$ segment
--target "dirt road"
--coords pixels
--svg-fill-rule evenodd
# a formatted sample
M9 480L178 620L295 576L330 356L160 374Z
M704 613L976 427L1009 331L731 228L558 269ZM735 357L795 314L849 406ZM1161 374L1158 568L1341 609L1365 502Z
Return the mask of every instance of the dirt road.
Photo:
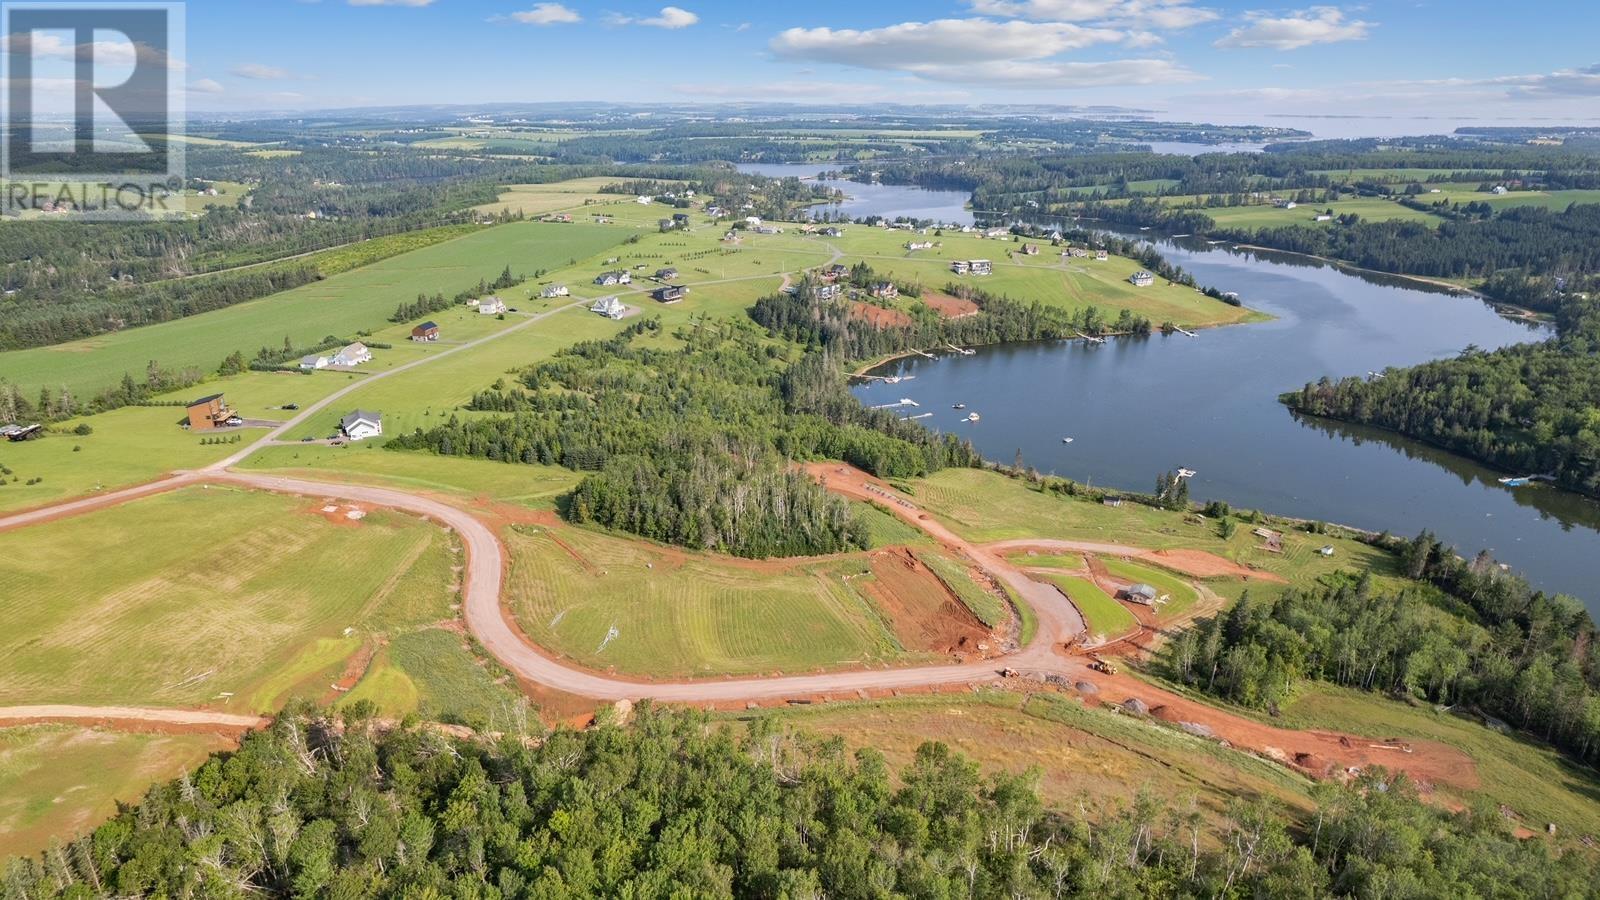
M262 727L270 720L257 716L231 714L213 711L110 706L100 707L65 705L33 705L24 706L0 707L0 726L50 722L93 723L97 722L142 723L165 728L185 728L193 726L218 726L233 730L243 730Z

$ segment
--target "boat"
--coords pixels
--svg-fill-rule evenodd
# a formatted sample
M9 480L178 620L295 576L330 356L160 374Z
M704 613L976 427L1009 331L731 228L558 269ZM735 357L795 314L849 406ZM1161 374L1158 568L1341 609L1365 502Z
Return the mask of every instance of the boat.
M1064 437L1061 441L1065 444L1069 444L1073 443L1075 439L1071 437Z
M967 406L963 403L954 404L953 409L958 410L964 410Z
M1533 481L1533 476L1519 476L1517 477L1503 477L1498 479L1499 483L1505 486L1513 488L1526 486Z
M1183 479L1191 479L1197 475L1197 471L1186 467L1180 467L1177 471L1177 477Z
M979 422L981 417L978 413L974 412L968 415L965 420L970 423L974 423Z

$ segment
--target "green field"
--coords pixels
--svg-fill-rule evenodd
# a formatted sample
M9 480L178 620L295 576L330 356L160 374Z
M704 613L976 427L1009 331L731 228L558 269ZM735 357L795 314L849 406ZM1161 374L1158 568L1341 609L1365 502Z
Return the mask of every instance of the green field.
M510 679L499 674L493 664L479 658L462 635L432 627L400 635L380 651L362 680L338 702L343 705L365 700L374 703L383 715L399 718L415 712L427 720L482 725L491 730L504 730L508 713L516 706L519 695Z
M1060 587L1083 615L1090 635L1096 635L1103 639L1112 639L1132 633L1138 626L1137 620L1127 608L1088 579L1062 575L1054 575L1048 577Z
M0 871L8 857L39 853L56 840L64 843L116 813L118 803L137 802L151 785L198 766L212 753L232 746L228 740L212 734L169 735L128 733L54 725L0 728Z
M193 366L209 371L236 349L251 355L261 346L279 347L287 336L296 347L312 345L329 335L352 336L359 330L381 328L399 303L413 301L419 292L454 294L483 278L494 279L506 265L527 273L590 257L628 236L625 231L587 226L515 222L389 259L294 290L184 319L54 346L0 354L0 378L19 385L26 393L66 385L83 395L117 380L126 372L141 374L152 359L169 369Z
M326 482L371 484L459 494L467 498L512 502L540 508L551 508L556 497L569 491L582 478L581 474L563 468L519 464L460 457L442 457L418 452L374 452L372 444L335 447L320 445L268 447L251 456L240 468L274 471Z
M907 483L915 500L964 537L982 543L1016 539L1045 538L1112 543L1153 550L1183 548L1202 550L1285 577L1295 584L1307 584L1334 572L1369 568L1382 575L1394 574L1395 564L1390 556L1355 540L1288 530L1283 535L1283 554L1267 553L1243 522L1229 541L1218 537L1215 523L1198 516L1167 512L1131 502L1115 509L1090 501L1043 493L1022 482L993 473L970 469L951 469ZM1214 585L1220 593L1234 597L1241 583L1223 581ZM1337 549L1334 558L1321 557L1316 550L1331 544ZM1249 589L1257 593L1280 589L1257 581Z
M876 611L842 577L865 570L864 562L826 561L805 564L755 563L691 554L578 529L516 528L503 535L512 557L507 603L522 630L536 643L587 667L658 677L789 672L927 658L899 652Z
M1442 201L1456 204L1485 203L1496 210L1517 207L1532 206L1559 212L1566 210L1572 204L1600 204L1600 190L1532 191L1512 191L1502 195L1498 195L1478 190L1478 185L1445 184L1438 186L1440 193L1419 195L1416 199L1428 205Z
M1317 227L1331 227L1334 223L1317 223L1315 217L1331 209L1335 216L1355 214L1365 221L1392 221L1415 222L1436 225L1443 220L1434 214L1415 210L1390 200L1371 198L1364 198L1326 203L1314 203L1302 204L1291 210L1268 205L1229 207L1207 207L1200 210L1215 221L1220 228L1253 229L1299 225Z
M344 517L346 504L326 516L319 501L215 487L189 488L6 534L0 564L0 616L8 625L0 639L0 704L49 703L202 706L249 712L273 711L294 694L320 695L362 643L398 627L447 617L450 594L450 540L440 527L377 510L358 523Z

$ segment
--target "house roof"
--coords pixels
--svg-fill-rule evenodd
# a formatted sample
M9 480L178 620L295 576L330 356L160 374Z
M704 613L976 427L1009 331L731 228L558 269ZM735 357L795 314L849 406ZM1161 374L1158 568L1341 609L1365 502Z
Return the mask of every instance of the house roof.
M219 393L203 397L193 401L188 404L190 408L197 406L208 404L213 401L222 399L224 395Z
M1152 585L1141 583L1130 586L1125 592L1129 595L1143 596L1153 598L1157 596L1157 590Z
M341 418L341 428L347 430L362 422L367 422L381 427L382 414L358 409Z
M427 321L417 326L413 330L415 331L420 330L425 331L438 329L439 326L435 323L431 321Z
M300 363L304 365L308 364L315 365L325 360L326 357L319 355L309 355L301 358Z

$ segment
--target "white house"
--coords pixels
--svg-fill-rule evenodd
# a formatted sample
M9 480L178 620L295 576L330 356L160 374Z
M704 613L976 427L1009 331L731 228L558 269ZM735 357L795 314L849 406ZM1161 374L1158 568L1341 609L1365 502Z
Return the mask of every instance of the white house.
M381 413L364 411L359 409L341 418L340 431L351 443L383 435L382 417Z
M299 368L303 370L319 370L327 367L332 364L332 360L329 356L315 355L310 355L302 358L299 364Z
M1152 286L1155 282L1155 276L1150 272L1141 270L1135 273L1129 278L1129 282L1137 287L1147 287Z
M541 297L546 299L566 297L570 295L570 291L566 285L551 285L544 288L541 293Z
M1504 185L1497 185L1492 189L1492 193L1496 195L1504 195L1508 193L1508 188Z
M969 261L970 270L972 275L977 276L986 276L992 274L992 261L985 259L975 259Z
M641 195L636 198L636 203L643 205L648 205L654 202L654 197Z
M364 343L356 342L343 348L332 358L332 364L344 367L354 367L371 361L373 356L370 350Z
M1315 222L1331 222L1334 218L1332 215L1324 213L1322 214L1318 214L1315 218Z
M621 319L626 312L626 308L617 296L609 296L597 299L590 308L591 312L616 320Z
M503 300L497 296L491 296L480 301L478 308L478 312L483 315L496 315L503 314L507 311L507 307Z
M745 220L747 225L753 227L759 227L762 223L762 219L757 216L748 216Z

